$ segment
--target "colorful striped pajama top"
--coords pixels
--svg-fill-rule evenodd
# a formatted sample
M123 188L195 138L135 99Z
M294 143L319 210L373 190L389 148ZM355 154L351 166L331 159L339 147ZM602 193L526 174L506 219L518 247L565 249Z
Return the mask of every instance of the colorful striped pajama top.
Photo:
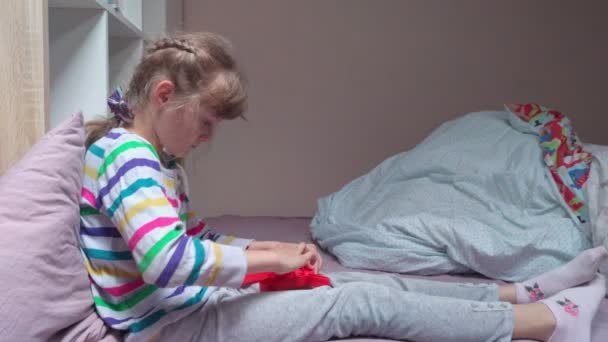
M80 232L81 249L89 275L96 309L106 324L113 328L128 331L127 340L146 340L154 336L162 326L183 317L204 304L209 295L218 287L240 287L246 272L246 261L243 249L252 241L218 234L209 229L202 221L195 220L189 210L186 179L181 167L165 168L160 162L154 147L145 139L122 128L115 128L88 148L86 155L80 206L81 223Z

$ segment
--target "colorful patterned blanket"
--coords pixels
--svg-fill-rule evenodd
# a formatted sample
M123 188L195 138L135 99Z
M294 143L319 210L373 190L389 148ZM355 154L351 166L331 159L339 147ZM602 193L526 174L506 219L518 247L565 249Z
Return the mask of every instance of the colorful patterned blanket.
M545 163L548 167L561 195L570 211L577 217L580 223L584 224L589 221L589 214L584 192L584 185L589 176L592 158L591 154L585 151L573 128L570 120L559 111L536 104L505 105L505 107L524 121L530 124L540 137L540 145L542 149Z

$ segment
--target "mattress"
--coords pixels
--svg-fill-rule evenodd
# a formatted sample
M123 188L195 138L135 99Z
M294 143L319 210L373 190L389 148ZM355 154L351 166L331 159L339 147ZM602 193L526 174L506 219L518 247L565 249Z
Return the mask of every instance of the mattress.
M230 216L221 216L206 219L206 222L212 227L219 232L245 238L253 238L259 240L272 240L298 242L304 241L312 242L309 229L310 217L252 217ZM592 342L608 342L608 299L604 299L593 325ZM500 281L490 280L481 277L448 275L434 276L430 277L426 276L399 275L403 277L421 278L440 281L473 283L486 282L501 283ZM345 267L339 264L333 256L321 251L324 262L321 272L326 273L341 271L353 271L354 269ZM352 338L347 340L351 342L392 341L392 340L371 338ZM357 270L368 273L383 273L378 271Z

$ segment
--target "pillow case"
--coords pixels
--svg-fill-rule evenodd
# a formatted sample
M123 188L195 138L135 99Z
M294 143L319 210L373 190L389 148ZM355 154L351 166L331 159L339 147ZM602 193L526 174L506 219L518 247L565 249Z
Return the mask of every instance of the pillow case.
M49 132L16 164L0 178L0 290L0 336L6 341L99 340L106 335L107 329L95 312L88 278L78 246L79 208L84 152L84 131L82 114L78 113L65 123Z

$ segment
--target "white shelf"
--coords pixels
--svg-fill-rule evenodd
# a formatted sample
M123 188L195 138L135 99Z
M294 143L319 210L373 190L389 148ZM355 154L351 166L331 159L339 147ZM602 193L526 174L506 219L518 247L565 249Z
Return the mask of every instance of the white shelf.
M183 29L183 0L143 0L142 6L143 19L143 29L147 34L153 38L157 38L167 33L172 33Z
M88 8L71 9L61 8L49 8L49 63L50 85L50 127L54 127L68 118L76 111L82 111L87 119L106 113L106 100L108 85L108 46L107 42L108 22L106 12Z
M143 0L132 0L124 1L124 0L120 2L121 6L120 10L127 19L132 23L140 30L142 30Z
M116 87L121 86L126 90L132 73L143 54L143 41L117 37L115 37L109 41L109 83L108 94L112 92Z
M110 5L104 0L49 0L49 7L53 8L80 9L85 8L103 10L107 12L109 16L109 23L108 27L110 36L135 38L140 39L145 38L141 26L142 17L141 12L142 0L130 0L129 5L125 7L128 15L133 18L133 22L125 17L125 15Z
M127 87L133 71L143 54L144 40L151 32L155 35L165 33L170 23L181 23L181 0L120 0L120 9L116 9L105 0L48 0L49 65L50 87L50 113L49 128L55 127L75 112L81 110L86 120L108 113L106 98L116 86ZM171 5L171 18L167 18ZM145 35L141 28L147 29Z

